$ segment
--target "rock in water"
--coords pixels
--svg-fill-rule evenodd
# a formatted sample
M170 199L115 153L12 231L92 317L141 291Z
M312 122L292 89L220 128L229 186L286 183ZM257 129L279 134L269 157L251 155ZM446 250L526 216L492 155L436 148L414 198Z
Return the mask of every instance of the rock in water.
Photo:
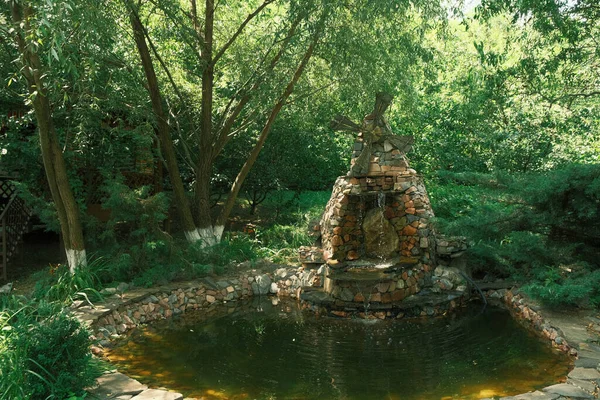
M272 282L270 286L270 292L273 294L277 294L279 292L279 288L277 284L278 283Z
M388 258L395 255L399 247L399 239L398 235L390 221L385 218L382 209L375 208L368 211L364 219L362 227L364 233L366 250L367 255L382 258Z
M265 274L255 277L255 281L252 284L252 288L254 295L265 295L269 293L271 286L271 280L269 276Z

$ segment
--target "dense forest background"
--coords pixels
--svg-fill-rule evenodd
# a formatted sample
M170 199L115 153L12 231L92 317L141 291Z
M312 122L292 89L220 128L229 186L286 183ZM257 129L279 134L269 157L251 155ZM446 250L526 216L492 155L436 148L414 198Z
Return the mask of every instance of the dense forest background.
M426 178L440 230L469 238L471 271L478 276L511 278L528 282L531 293L554 303L600 303L597 253L600 237L598 214L600 144L598 42L600 7L593 2L485 0L475 8L427 0L335 1L190 1L167 0L94 2L37 0L2 3L0 18L0 96L2 171L18 178L18 189L49 229L62 233L67 254L101 256L110 272L97 271L103 281L136 279L141 285L219 269L233 261L267 256L283 262L294 254L295 247L312 243L307 231L310 220L318 218L335 178L347 171L353 137L334 133L327 126L334 115L342 113L358 121L371 110L375 92L386 90L395 96L388 118L394 132L416 137L410 164Z

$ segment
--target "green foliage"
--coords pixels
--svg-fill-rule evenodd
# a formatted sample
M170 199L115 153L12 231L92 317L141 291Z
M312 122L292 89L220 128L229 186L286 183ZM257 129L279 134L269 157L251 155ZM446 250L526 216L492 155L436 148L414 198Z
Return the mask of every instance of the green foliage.
M188 280L204 276L210 273L223 274L230 265L258 258L261 252L256 242L242 234L232 237L228 237L216 245L208 247L202 247L199 243L191 244L186 241L179 241L173 244L171 259L162 263L148 263L135 277L125 276L132 278L134 284L147 287L158 284L162 284L178 280ZM132 258L127 254L122 254L118 263L126 263L113 265L113 269L123 270L129 273L132 269L130 264L126 262Z
M349 164L350 135L337 135L321 126L315 129L315 125L324 123L319 119L301 115L297 113L286 113L280 117L281 122L276 123L270 136L245 182L243 188L246 197L250 203L257 198L267 202L287 191L302 192L328 190L337 177L345 173ZM218 161L217 166L228 182L233 181L244 160L244 155L250 151L253 141L251 137L242 136L233 140L231 144Z
M110 218L99 239L105 242L116 242L126 238L132 242L143 243L147 242L149 238L158 236L161 231L161 224L167 219L169 202L166 196L163 192L151 195L151 187L145 186L136 189L132 189L125 185L123 176L119 174L116 178L106 181L104 188L108 198L103 203L104 208L110 210Z
M430 36L435 56L429 66L436 72L430 75L425 68L420 79L420 100L412 109L391 115L391 122L396 131L415 135L414 167L424 173L439 171L494 173L499 171L520 172L547 170L570 162L585 163L597 162L599 137L597 71L587 71L589 57L578 60L560 53L565 44L551 38L545 38L528 23L514 23L508 14L494 13L494 17L484 21L466 18L461 21L451 21L444 37ZM491 0L485 3L516 3L511 0ZM595 46L579 46L573 46L589 49Z
M102 288L102 283L99 277L108 270L108 263L105 259L92 257L86 266L79 266L72 274L66 265L59 265L53 266L36 274L36 285L32 295L34 299L60 303L66 305L70 304L75 300L83 300L89 303L102 300L102 297L99 292Z
M146 186L134 190L124 184L124 179L120 174L113 179L106 179L104 189L107 196L102 206L110 211L110 217L107 224L98 226L99 230L95 235L100 252L107 258L111 260L108 266L98 271L98 276L102 281L123 280L128 281L139 275L145 270L156 265L171 265L174 259L173 239L162 231L162 225L167 218L168 208L168 199L164 193L150 194L150 188Z
M37 302L25 302L21 299L12 297L3 299L3 305L0 317L0 389L1 399L63 399L84 394L83 389L94 381L94 371L91 367L89 332L81 326L79 322L64 311L59 303Z
M201 260L205 263L221 267L225 266L231 263L237 263L249 260L253 260L257 257L256 250L256 245L247 235L239 234L234 237L227 238L219 243L213 246L203 248L198 244L191 245L190 252L193 253L194 259Z
M255 241L259 257L268 257L276 262L284 263L296 261L298 247L313 244L315 239L309 235L312 223L317 223L330 196L330 191L311 191L300 192L279 191L268 197L263 206L269 210L272 218L270 225L256 228Z
M257 233L257 238L265 255L272 259L273 261L281 263L293 262L297 257L297 251L300 246L311 245L315 242L308 234L308 228L307 224L298 223L291 225L275 225Z
M132 281L139 286L149 286L176 280L191 279L212 272L222 272L225 266L231 263L256 258L254 251L256 245L242 235L234 240L225 240L213 247L201 248L200 244L190 244L182 239L174 239L162 230L162 224L167 217L168 203L166 196L162 193L151 195L148 187L133 190L124 185L122 179L108 180L105 190L109 196L103 206L111 210L110 220L98 235L102 251L110 261L105 269L101 270L98 275L102 281Z
M600 197L600 170L595 165L571 165L550 171L508 176L488 176L486 180L484 175L442 174L442 186L431 186L433 207L437 212L439 203L438 223L443 231L468 237L473 242L469 252L474 269L502 276L510 276L531 284L528 289L532 295L553 304L598 303L598 292L593 284L600 275L600 264L597 258L597 253L600 246L600 209L598 205ZM458 211L452 210L451 203L456 200ZM462 190L467 194L462 198L458 195Z
M596 307L600 307L600 270L591 271L576 265L569 268L558 269L555 267L549 267L541 271L536 278L535 282L527 284L524 289L528 294L552 306L556 306L569 305L573 306L582 305L591 305ZM577 269L574 272L573 267Z
M300 192L284 191L279 191L275 192L268 197L264 203L264 207L270 210L271 222L282 225L291 224L307 224L309 220L319 219L331 194L330 187L323 191L304 191Z

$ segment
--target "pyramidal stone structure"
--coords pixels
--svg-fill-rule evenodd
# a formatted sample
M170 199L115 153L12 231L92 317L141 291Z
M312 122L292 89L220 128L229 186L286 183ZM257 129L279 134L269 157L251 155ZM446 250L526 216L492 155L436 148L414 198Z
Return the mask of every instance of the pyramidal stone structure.
M394 136L383 115L391 100L391 96L380 93L377 98L374 112L366 116L361 126L348 124L344 117L337 117L332 123L333 129L355 130L358 134L355 142L350 171L337 179L320 224L324 258L333 266L342 267L353 261L364 260L377 264L385 260L403 264L420 264L420 269L427 272L432 261L434 242L429 220L434 216L423 180L409 165L406 153L411 147L413 140L411 136Z
M399 136L392 133L384 115L392 100L390 95L380 92L376 98L374 111L366 116L360 126L346 117L338 116L331 123L332 129L356 133L350 171L336 180L331 196L319 225L322 249L322 259L325 263L323 278L323 290L331 301L346 308L355 306L392 308L408 297L432 286L432 275L436 265L436 235L431 226L431 219L434 215L422 177L410 167L406 154L410 149L413 142L412 136ZM457 249L448 248L448 243L441 243L445 253L450 254ZM307 249L304 257L309 257Z

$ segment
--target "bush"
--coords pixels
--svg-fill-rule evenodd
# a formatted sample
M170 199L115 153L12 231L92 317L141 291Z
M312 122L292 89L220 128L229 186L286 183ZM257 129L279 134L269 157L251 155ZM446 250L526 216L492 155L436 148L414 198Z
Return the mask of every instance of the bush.
M599 305L600 293L591 282L600 283L600 264L597 255L600 250L600 169L594 165L571 165L548 171L535 173L506 175L456 174L442 173L436 184L430 186L432 203L441 230L445 233L467 236L471 241L469 252L471 266L485 273L514 278L528 284L527 289L532 296L552 305L566 304Z
M149 186L132 189L125 185L123 176L118 175L114 178L106 179L103 189L107 196L102 206L110 211L110 218L101 231L97 232L92 241L98 248L98 252L107 260L105 267L98 270L96 275L101 282L106 283L117 281L129 281L137 279L145 286L156 283L161 274L147 271L154 269L170 269L162 272L163 280L170 280L170 271L176 271L183 266L173 239L163 231L161 226L167 217L169 204L167 196L163 193L152 194Z
M257 259L259 256L257 243L250 237L244 234L237 234L235 235L226 237L216 245L204 248L198 243L189 246L188 255L189 259L200 261L204 264L213 265L219 267L223 267L229 264Z
M38 303L22 303L19 299L12 298L4 301L4 309L0 314L0 386L1 399L63 399L84 393L84 388L92 384L95 376L90 363L91 359L89 332L81 326L79 322L62 310L59 304L42 301Z
M102 265L86 270L86 277L92 281L79 282L77 273L74 278L60 274L60 279L44 273L44 287L57 287L51 290L51 299L67 297L61 293L68 286L79 289L68 291L81 297L82 287L97 288L102 284L124 281L147 287L172 281L193 279L211 273L223 274L228 265L270 256L276 262L286 262L296 258L296 251L299 246L312 244L313 240L308 234L309 220L319 219L331 192L305 192L277 191L267 198L263 208L270 211L267 217L266 227L257 226L255 235L250 236L236 232L228 234L218 245L204 248L199 243L191 244L181 237L172 237L161 229L167 214L169 200L162 194L151 195L148 188L131 189L124 185L122 177L107 180L104 189L108 197L103 206L111 210L110 218L103 230L97 232L92 244L98 247L97 253L102 255Z
M301 192L283 191L276 191L267 197L263 204L263 208L271 210L272 223L284 225L295 225L307 223L310 220L320 218L331 195L331 191L305 191Z
M545 271L536 277L536 281L527 285L523 288L527 294L542 301L551 306L572 305L570 306L591 305L596 307L600 306L600 270L591 271L584 269L581 271L575 272L574 276L570 276L573 272L571 268L565 268L548 267ZM570 272L560 274L561 270Z
M91 257L88 265L84 267L80 266L72 274L66 265L60 265L52 266L48 269L37 273L36 285L33 292L33 299L69 304L76 300L84 300L88 302L103 300L98 290L102 289L102 283L98 275L105 272L108 268L108 263L102 258L97 258Z

